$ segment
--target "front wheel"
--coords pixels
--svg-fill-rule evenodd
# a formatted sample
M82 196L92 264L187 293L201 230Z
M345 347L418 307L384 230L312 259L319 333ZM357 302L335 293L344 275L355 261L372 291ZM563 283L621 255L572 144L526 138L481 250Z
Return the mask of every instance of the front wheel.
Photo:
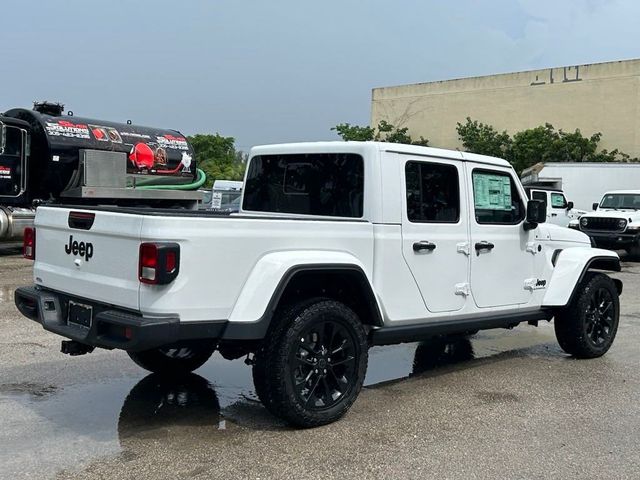
M211 342L185 342L180 344L152 349L138 352L127 352L131 359L139 366L154 373L163 374L182 374L191 372L202 366L211 356L215 350L215 344Z
M263 345L257 353L253 373L256 392L262 402L269 411L293 425L301 427L314 427L334 422L343 416L351 406L362 388L368 362L368 346L366 332L356 313L342 303L326 299L316 299L297 304L285 310L274 319L275 323L265 339Z
M612 279L605 274L588 272L576 288L576 293L570 304L555 315L554 326L557 340L564 351L579 358L593 358L601 356L609 350L616 336L619 320L619 301L617 289Z

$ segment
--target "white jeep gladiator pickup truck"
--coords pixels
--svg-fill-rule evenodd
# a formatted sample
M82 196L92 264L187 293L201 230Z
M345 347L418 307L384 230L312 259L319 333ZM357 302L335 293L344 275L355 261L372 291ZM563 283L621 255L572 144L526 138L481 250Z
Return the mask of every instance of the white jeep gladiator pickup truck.
M357 397L365 378L369 346L409 342L446 334L471 334L481 329L502 328L554 319L556 336L563 350L579 358L599 357L609 349L618 330L620 281L597 271L620 271L619 257L614 252L592 248L588 237L580 232L543 223L546 215L541 200L528 200L514 170L504 160L455 151L385 143L329 142L260 146L251 150L239 214L223 215L215 212L102 207L38 207L34 230L25 234L25 257L34 258L34 286L17 289L14 300L20 312L52 332L72 340L63 341L63 353L84 354L96 347L124 349L138 365L155 372L178 374L199 368L216 349L226 358L248 357L257 394L268 410L292 424L307 427L329 423L343 416Z

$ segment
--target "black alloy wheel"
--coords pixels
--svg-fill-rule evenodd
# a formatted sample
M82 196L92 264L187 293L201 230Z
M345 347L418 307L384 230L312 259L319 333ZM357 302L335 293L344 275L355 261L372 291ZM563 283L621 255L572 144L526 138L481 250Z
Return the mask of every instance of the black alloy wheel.
M291 352L291 363L296 366L291 369L292 380L298 397L308 409L320 410L332 407L344 396L355 383L357 372L357 364L356 341L352 334L342 324L335 320L327 319L316 325L312 325L300 334L296 347Z
M592 272L587 272L584 277L576 287L570 303L565 307L555 312L554 319L554 327L557 340L564 351L578 358L596 358L607 352L613 343L617 332L619 320L619 294L616 285L612 279L605 274Z
M586 334L594 346L600 346L607 342L613 332L615 307L611 292L607 289L601 287L592 293L589 303L585 313L585 324Z
M310 298L285 307L277 313L272 325L256 354L253 370L253 376L256 393L264 405L271 413L295 426L308 428L328 424L341 418L349 409L357 397L362 387L366 373L368 358L368 337L364 326L355 312L343 303L328 298Z

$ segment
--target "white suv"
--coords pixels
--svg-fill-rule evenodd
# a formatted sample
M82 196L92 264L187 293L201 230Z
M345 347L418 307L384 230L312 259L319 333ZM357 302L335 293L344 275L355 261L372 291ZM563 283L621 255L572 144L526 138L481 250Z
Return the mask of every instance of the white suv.
M605 193L600 203L593 203L594 211L581 216L578 221L572 222L571 228L580 230L588 235L595 246L616 250L624 249L631 255L640 257L640 190L628 190L624 191L613 191Z

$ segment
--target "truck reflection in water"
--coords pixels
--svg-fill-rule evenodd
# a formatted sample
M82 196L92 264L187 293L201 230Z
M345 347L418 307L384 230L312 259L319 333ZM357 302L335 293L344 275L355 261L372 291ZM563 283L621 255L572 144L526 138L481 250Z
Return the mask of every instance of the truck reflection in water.
M202 376L193 373L176 377L151 374L145 377L133 387L124 402L118 419L118 434L122 448L132 447L136 440L166 439L173 433L180 437L181 427L204 427L208 432L226 429L225 421L221 411L221 403L212 384ZM418 375L443 367L468 361L474 358L473 348L469 339L463 336L435 338L418 344L414 354L411 370L405 371L403 377ZM255 408L263 408L255 401ZM252 388L249 384L243 390ZM383 347L388 350L393 347Z
M420 343L416 349L414 357L412 375L418 375L443 366L457 364L471 360L475 357L472 345L468 337L464 336L453 336L451 337L440 337L431 339Z
M135 385L125 400L120 413L118 423L118 433L121 445L124 449L130 439L137 438L152 439L166 437L168 428L177 427L207 426L217 428L221 420L219 400L213 386L204 377L191 373L176 377L153 374L147 376Z

